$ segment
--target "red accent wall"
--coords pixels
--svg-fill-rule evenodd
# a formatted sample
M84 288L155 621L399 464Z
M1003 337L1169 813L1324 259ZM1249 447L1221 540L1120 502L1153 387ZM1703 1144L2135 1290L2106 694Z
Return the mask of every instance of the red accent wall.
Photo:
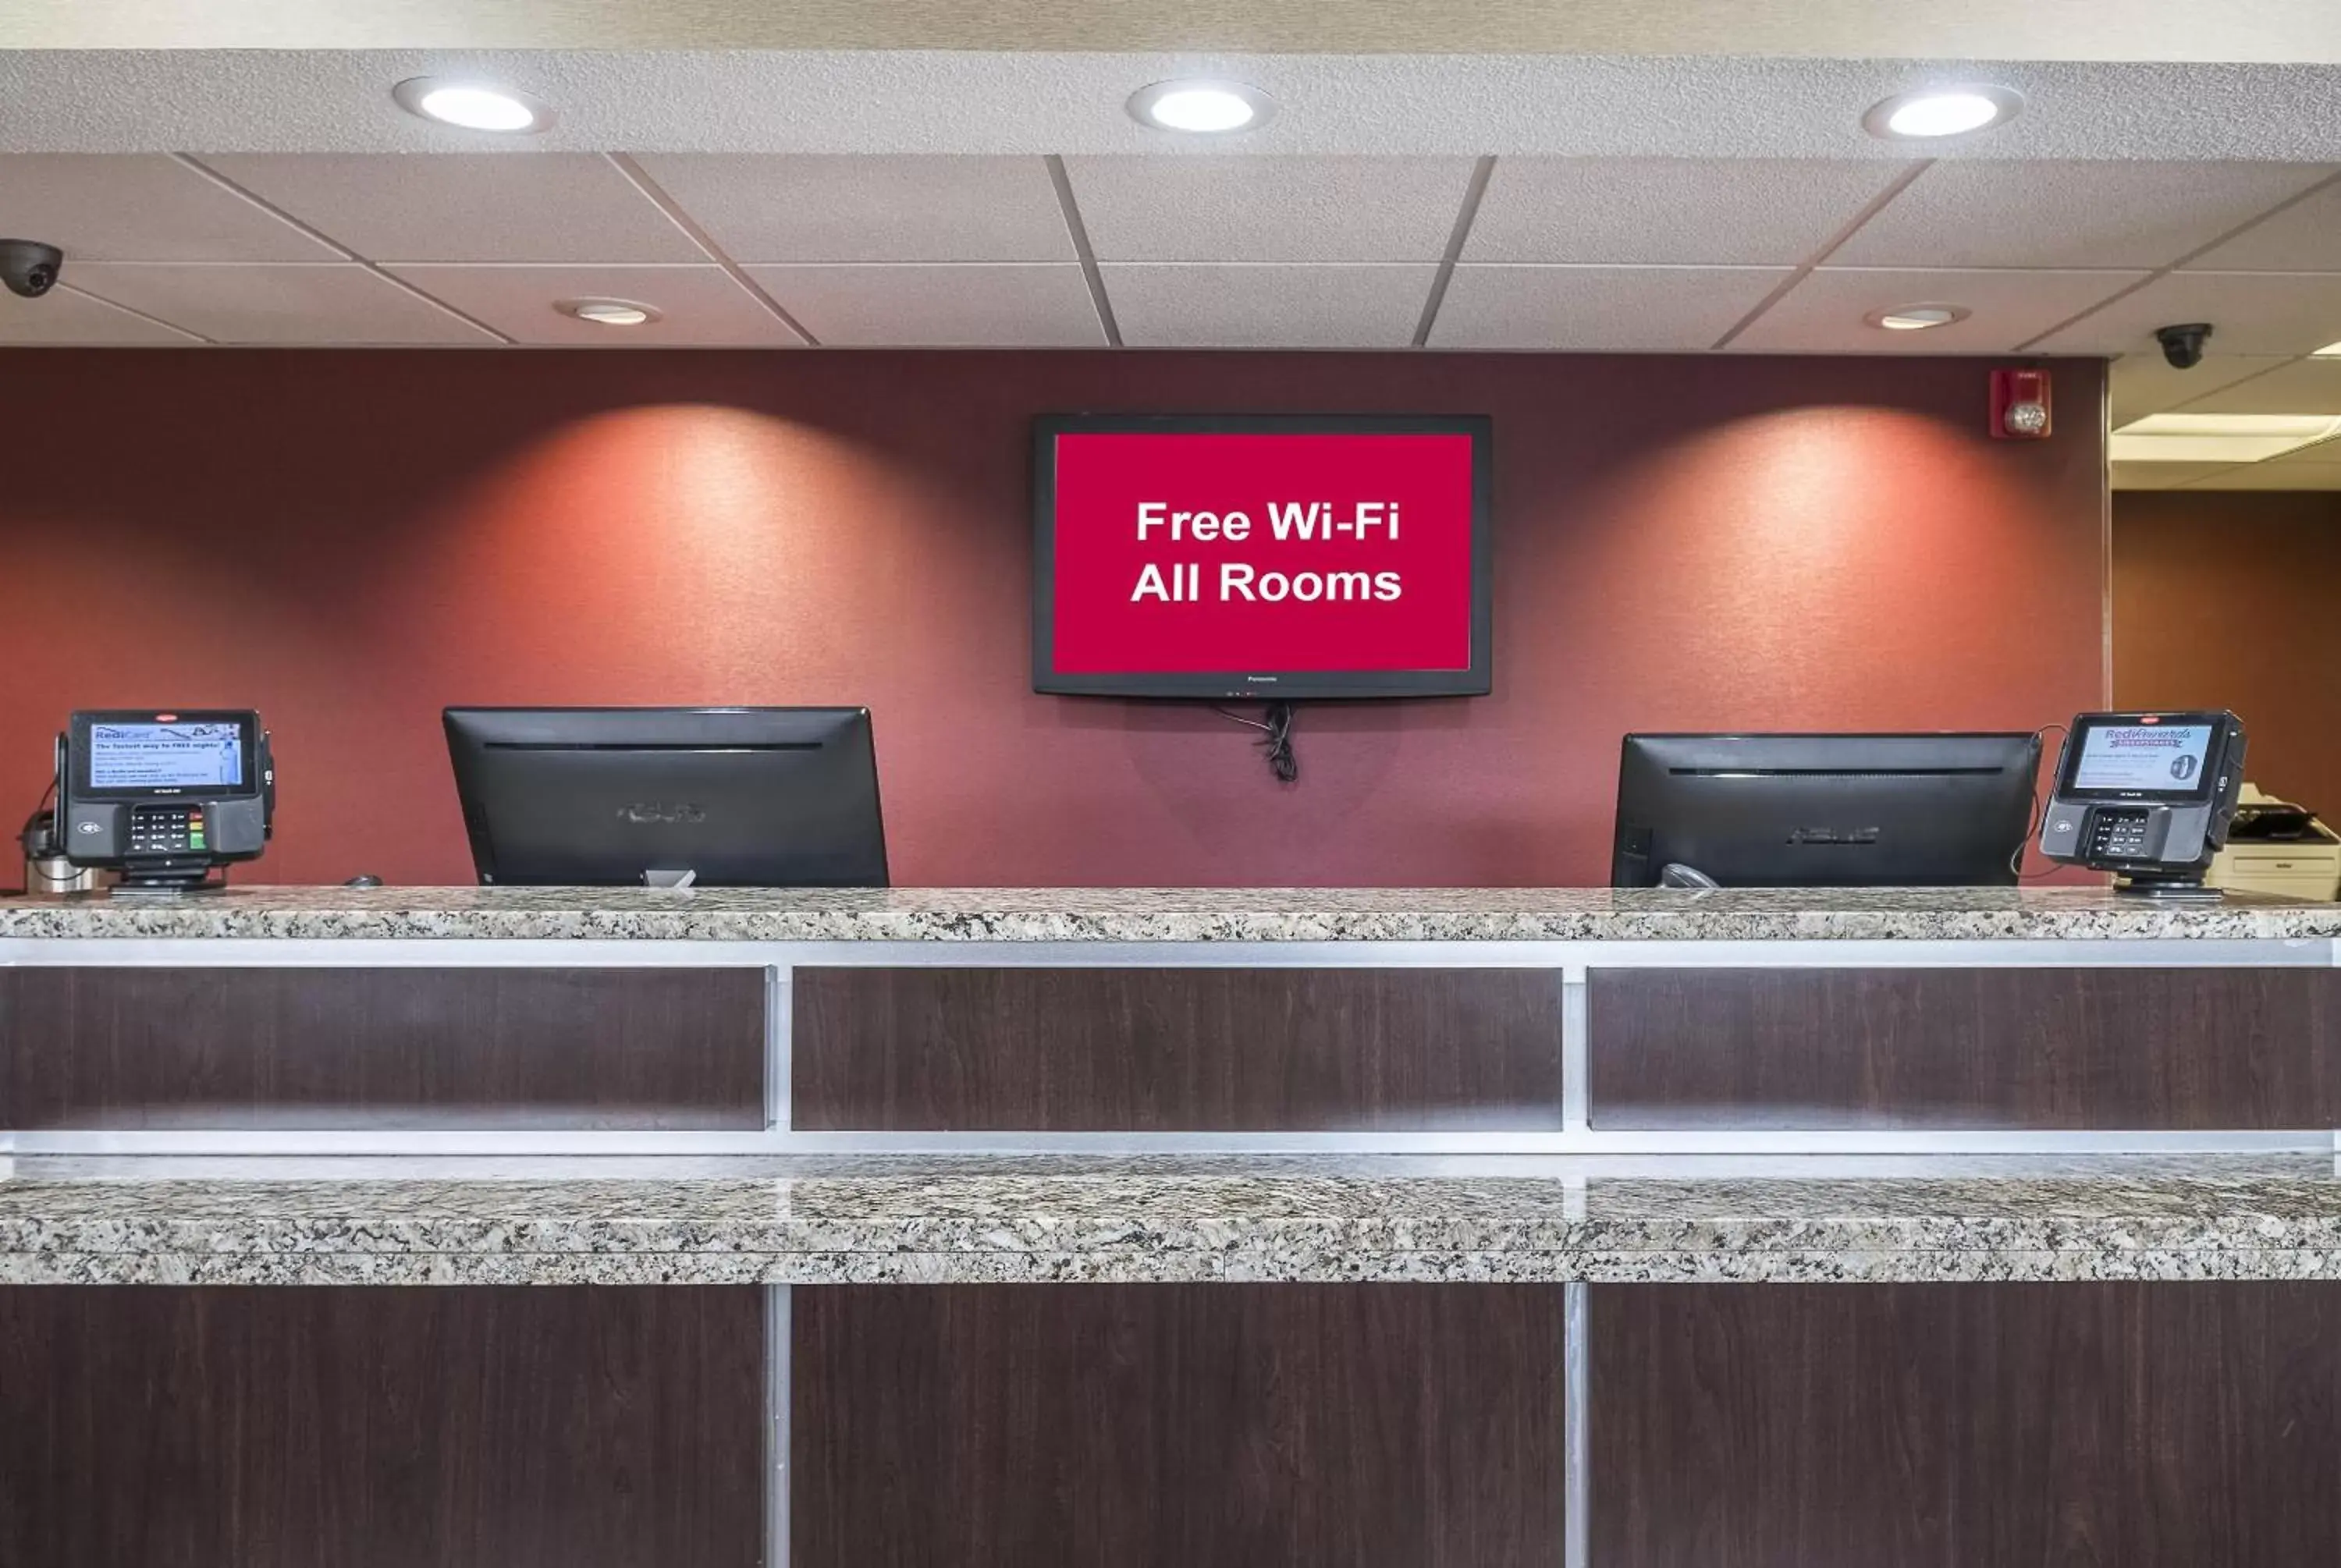
M1618 739L1627 729L2033 728L2101 700L2105 561L2098 364L2059 364L2060 433L2046 443L1986 440L1987 363L1972 361L1391 354L11 351L0 373L21 390L0 461L0 540L15 570L0 617L0 800L14 821L43 787L51 737L71 708L159 703L257 706L274 729L283 785L278 839L254 879L313 883L369 869L403 883L471 879L436 714L444 703L863 702L874 710L896 881L905 884L1576 885L1605 881ZM1302 710L1300 780L1278 788L1243 730L1199 708L1041 697L1029 691L1028 422L1039 412L1134 409L1489 412L1498 442L1494 696Z
M2114 497L2112 542L2114 695L2118 707L2232 708L2245 719L2249 739L2246 776L2266 791L2316 809L2330 820L2341 820L2341 492L2187 491L2122 492Z

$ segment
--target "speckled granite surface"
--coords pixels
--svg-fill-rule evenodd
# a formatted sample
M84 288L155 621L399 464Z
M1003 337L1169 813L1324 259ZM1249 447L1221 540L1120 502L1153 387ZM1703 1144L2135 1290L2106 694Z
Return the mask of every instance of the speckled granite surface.
M0 1284L359 1284L1316 1281L1959 1281L2287 1278L2341 1281L2341 1180L2329 1156L2255 1160L2107 1161L2058 1167L2007 1162L1784 1162L1650 1161L1623 1172L1569 1160L746 1161L680 1171L640 1163L513 1162L458 1175L402 1167L240 1161L212 1176L176 1161L164 1179L110 1179L68 1161L24 1160L0 1187Z
M2257 901L2160 908L2098 888L1667 891L1655 889L922 889L810 891L712 889L670 892L628 889L257 888L166 903L95 898L0 900L0 938L499 938L797 941L1473 941L1751 939L2329 938L2341 936L2341 906Z

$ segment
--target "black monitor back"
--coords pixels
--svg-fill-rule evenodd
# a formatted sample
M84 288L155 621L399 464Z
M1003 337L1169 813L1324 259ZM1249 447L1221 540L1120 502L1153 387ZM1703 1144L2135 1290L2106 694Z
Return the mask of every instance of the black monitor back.
M1612 886L1656 886L1669 863L1689 867L1725 887L2013 886L2036 799L2040 746L2034 733L1627 735L1622 748L1613 854Z
M699 886L883 887L888 878L869 710L861 708L446 709L443 721L479 880L498 885L641 886L649 873L690 871Z

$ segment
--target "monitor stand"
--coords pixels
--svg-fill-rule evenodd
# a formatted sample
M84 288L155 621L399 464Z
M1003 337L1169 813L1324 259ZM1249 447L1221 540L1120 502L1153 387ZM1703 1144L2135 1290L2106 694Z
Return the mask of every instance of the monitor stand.
M672 870L669 869L646 869L643 873L644 885L651 888L670 890L690 888L695 884L695 869Z
M2172 904L2203 904L2223 902L2226 896L2222 889L2206 886L2199 876L2167 878L2130 878L2116 884L2116 895Z
M125 871L121 880L107 889L109 898L159 900L225 892L227 883L224 868L215 880L207 870L161 872Z

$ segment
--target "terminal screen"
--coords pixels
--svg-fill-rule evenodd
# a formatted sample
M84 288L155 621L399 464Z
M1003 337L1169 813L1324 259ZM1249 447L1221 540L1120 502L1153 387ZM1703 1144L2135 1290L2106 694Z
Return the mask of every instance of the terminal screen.
M2071 787L2083 791L2147 791L2161 793L2194 793L2203 788L2202 775L2215 728L2207 724L2092 725L2084 731L2081 752Z
M90 726L88 748L89 787L94 789L130 790L214 787L241 788L244 783L244 725L232 721L195 722L105 722Z

